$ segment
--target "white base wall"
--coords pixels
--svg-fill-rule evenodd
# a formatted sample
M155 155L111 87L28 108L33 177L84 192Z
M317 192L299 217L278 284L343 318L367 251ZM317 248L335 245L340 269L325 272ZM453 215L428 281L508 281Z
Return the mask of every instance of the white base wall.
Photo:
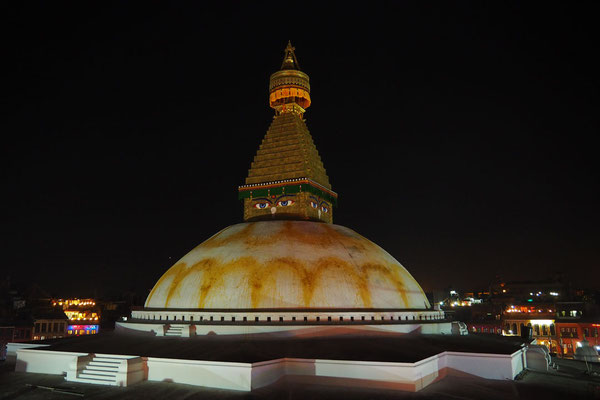
M47 347L51 346L49 344L35 343L15 343L11 342L7 344L7 355L11 355L15 357L17 350L23 349L27 349L40 348Z
M251 391L252 369L252 364L248 363L241 363L172 359L158 358L148 357L146 360L147 364L148 376L148 381L156 381L180 383L214 388L247 391Z
M333 383L337 380L339 384L346 386L377 387L409 391L417 391L442 378L449 374L467 374L488 379L514 379L525 367L525 349L509 355L445 352L414 363L372 362L345 360L316 360L287 358L252 364L252 390L271 384L286 375L294 375L330 378L329 382Z
M15 371L19 372L42 373L47 374L66 375L71 368L72 363L76 363L79 356L88 356L88 353L51 351L39 349L20 349L16 351L17 357Z
M192 324L190 331L195 333L190 336L221 335L256 335L274 333L285 336L324 336L356 333L362 335L389 333L404 334L414 332L425 334L452 334L452 322L440 322L438 323L428 323L376 324L336 325L332 324L314 325L256 325L248 324L232 325L222 325ZM163 336L169 324L161 323L116 322L116 329L150 334L158 336Z
M186 309L153 309L146 308L139 310L131 310L132 323L137 321L164 323L180 323L215 322L219 321L235 323L265 322L275 324L279 322L302 322L324 324L328 322L365 323L372 321L398 321L410 322L441 321L445 320L445 312L440 310L366 309L338 310L320 310L308 309L304 310L282 309L262 309L230 310L198 309L194 310Z
M444 352L414 363L374 362L347 360L330 360L285 358L255 363L243 363L188 360L142 357L143 370L147 371L146 379L152 381L173 382L214 388L247 391L270 385L286 375L303 376L310 380L323 379L332 384L341 384L345 386L378 387L409 391L417 391L442 378L448 374L467 374L488 379L512 379L526 367L525 348L509 355L448 352ZM76 353L29 349L17 350L17 371L53 374L65 374L77 361L78 357L90 355L85 353Z

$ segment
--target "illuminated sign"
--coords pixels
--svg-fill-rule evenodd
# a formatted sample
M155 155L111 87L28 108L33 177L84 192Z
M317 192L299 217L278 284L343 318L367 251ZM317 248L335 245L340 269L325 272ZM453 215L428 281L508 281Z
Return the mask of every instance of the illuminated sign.
M98 331L99 327L99 325L69 325L68 328L68 330L77 330L77 331L81 330L90 331L94 330Z
M548 326L554 323L554 321L552 320L545 320L539 319L541 320L530 320L530 323L535 324L544 325L548 325Z

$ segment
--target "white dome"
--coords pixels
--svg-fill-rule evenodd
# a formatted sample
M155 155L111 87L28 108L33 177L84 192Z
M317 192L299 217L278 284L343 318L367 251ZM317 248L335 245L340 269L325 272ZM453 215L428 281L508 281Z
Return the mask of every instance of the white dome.
M294 221L267 221L236 224L226 228L192 250L174 265L159 279L146 300L145 308L224 309L306 308L336 309L361 308L425 309L431 307L420 286L405 268L389 254L377 245L353 231L342 226L316 222Z

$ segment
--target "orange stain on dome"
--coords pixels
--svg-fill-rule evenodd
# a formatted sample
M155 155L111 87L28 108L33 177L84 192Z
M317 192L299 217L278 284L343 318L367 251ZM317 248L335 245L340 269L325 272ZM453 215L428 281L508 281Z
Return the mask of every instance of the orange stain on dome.
M260 267L260 274L264 276L269 280L272 280L276 272L285 269L291 270L299 281L302 288L302 297L304 306L309 307L314 289L316 278L315 274L307 269L306 264L299 260L292 257L279 257L267 261L267 262ZM260 299L253 297L252 307L257 307Z
M300 225L291 221L285 221L282 225L281 231L274 239L278 241L282 240L289 241L293 243L300 243L313 246L326 247L333 245L332 238L327 235L325 229L326 225L325 223L311 222L304 222Z
M168 270L164 273L155 285L152 290L147 299L146 303L148 304L154 295L156 290L157 290L168 277L174 276L174 281L185 268L187 263L181 262L174 265Z
M396 288L396 292L400 295L405 306L409 306L409 303L406 291L406 287L396 268L392 269L383 265L371 263L366 263L361 266L361 270L363 274L365 282L368 282L369 273L372 271L378 272L384 275L393 283Z
M217 234L199 245L196 249L222 247L231 244L243 243L246 247L251 248L259 247L270 244L274 244L281 241L288 241L313 246L317 246L321 248L333 246L340 242L346 248L358 251L365 250L376 247L373 243L359 236L335 229L330 224L309 222L289 221L277 221L280 229L276 229L267 233L254 234L255 229L261 224L269 224L274 222L258 222L250 223L240 229L237 232L227 235L227 228L221 233L227 236L221 238L221 234Z
M199 296L198 307L203 309L212 289L222 285L227 276L237 270L243 271L249 285L252 308L257 308L264 300L263 291L265 287L275 286L274 277L277 271L285 269L291 270L299 281L302 288L302 299L305 307L311 307L314 293L319 284L319 278L324 272L334 269L340 270L340 276L347 280L356 287L364 307L372 307L371 292L369 286L369 275L373 272L378 272L386 276L394 285L404 304L409 305L405 286L401 277L391 269L383 265L371 263L363 264L358 268L337 257L328 257L320 259L310 266L299 260L291 257L283 257L271 259L265 263L258 263L254 257L242 257L227 263L220 263L212 258L204 259L187 268L185 263L179 263L169 269L153 289L149 297L151 299L156 289L169 277L173 277L168 289L165 306L168 307L173 296L178 293L179 286L191 272L203 272L199 289Z
M166 301L165 307L168 307L172 296L177 293L180 285L187 277L187 276L193 272L204 272L213 268L218 265L218 261L213 258L206 258L194 264L189 268L185 270L180 271L176 278L172 281L170 285L169 290ZM203 276L203 282L204 280L204 274Z
M329 257L325 258L321 258L315 263L316 273L320 275L325 271L333 269L337 269L341 270L340 277L348 278L354 285L358 289L358 293L363 303L364 307L371 307L372 303L370 289L369 291L368 283L360 272L358 272L356 268L347 262L336 257Z
M330 225L326 225L322 228L326 231L327 236L335 239L344 246L344 248L350 252L350 250L357 251L357 252L364 251L371 249L377 248L377 246L366 238L357 235L352 232L348 232L341 230L335 229Z
M222 278L222 274L220 273L221 265L216 263L205 263L206 260L203 260L197 263L198 269L202 271L202 280L199 289L199 296L198 307L203 309L207 297L213 287L217 285Z

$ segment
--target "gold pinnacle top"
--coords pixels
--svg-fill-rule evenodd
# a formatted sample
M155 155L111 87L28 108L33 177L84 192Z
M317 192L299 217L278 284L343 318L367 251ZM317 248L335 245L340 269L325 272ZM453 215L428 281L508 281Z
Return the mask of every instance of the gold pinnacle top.
M285 55L281 66L281 70L285 70L289 69L300 70L300 67L295 54L295 47L292 46L291 41L288 41L288 43L285 50L284 49Z
M298 61L295 54L295 49L289 41L284 51L284 56L280 70L271 75L269 89L270 90L269 103L271 108L275 109L277 115L288 112L292 112L302 116L311 103L310 92L309 76L300 70Z
M332 223L332 206L337 203L337 194L331 190L331 186L321 159L303 118L303 114L310 104L310 88L308 75L298 69L299 65L294 52L295 48L288 42L280 71L275 72L270 79L270 105L276 112L274 119L266 134L252 163L245 184L239 187L239 198L244 200L244 221L280 219L308 220Z

